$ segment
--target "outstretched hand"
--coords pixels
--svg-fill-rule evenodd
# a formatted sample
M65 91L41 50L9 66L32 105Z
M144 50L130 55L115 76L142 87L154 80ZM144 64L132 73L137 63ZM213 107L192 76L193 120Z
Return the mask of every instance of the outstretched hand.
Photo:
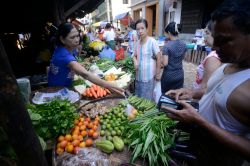
M121 88L117 87L113 87L108 89L111 90L111 91L116 93L122 96L124 96L124 94L125 90Z
M183 109L182 110L178 110L168 107L164 106L160 107L170 112L166 115L170 118L174 120L177 120L186 123L197 123L203 120L204 120L202 116L196 111L198 110L194 108L189 104L187 103L183 100L179 100L178 103L180 103L183 107Z

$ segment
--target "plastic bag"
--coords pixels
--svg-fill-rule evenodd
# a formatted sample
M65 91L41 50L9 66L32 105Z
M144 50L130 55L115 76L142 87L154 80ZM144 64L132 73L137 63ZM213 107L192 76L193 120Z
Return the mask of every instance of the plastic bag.
M105 46L101 52L99 54L99 58L101 59L105 59L105 58L109 59L113 61L115 61L116 54L115 53L110 47L106 46Z
M63 153L57 157L56 161L56 165L59 166L75 166L73 165L82 166L113 166L114 164L109 160L108 155L100 151L99 149L90 147L91 148L80 148L76 155L75 155L68 153Z
M160 81L156 81L155 83L155 87L153 93L153 98L156 103L158 103L160 97L162 93L161 92L161 82Z

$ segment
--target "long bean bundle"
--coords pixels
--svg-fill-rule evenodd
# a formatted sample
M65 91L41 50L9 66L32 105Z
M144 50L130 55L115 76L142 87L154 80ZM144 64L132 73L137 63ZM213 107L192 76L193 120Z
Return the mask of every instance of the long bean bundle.
M132 164L138 157L141 157L148 160L149 165L168 165L168 161L170 160L170 156L168 155L167 150L174 145L175 133L175 127L177 122L170 119L163 113L162 113L157 110L153 110L151 111L147 111L146 113L130 122L126 125L125 132L129 141L130 141L129 148L133 150L131 160Z

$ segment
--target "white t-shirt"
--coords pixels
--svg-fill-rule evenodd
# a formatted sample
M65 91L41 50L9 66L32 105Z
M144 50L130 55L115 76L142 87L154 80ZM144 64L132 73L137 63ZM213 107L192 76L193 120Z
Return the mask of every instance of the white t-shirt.
M110 41L115 39L115 33L112 31L104 31L103 37L106 41Z

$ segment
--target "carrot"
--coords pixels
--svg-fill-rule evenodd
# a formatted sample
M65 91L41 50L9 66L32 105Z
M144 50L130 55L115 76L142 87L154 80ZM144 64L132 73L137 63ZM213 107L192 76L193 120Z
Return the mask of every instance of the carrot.
M97 86L97 96L100 97L100 86Z
M86 90L87 97L91 96L90 95L90 89L88 87Z
M82 96L87 96L86 89L83 94L82 92Z
M104 88L103 90L103 96L106 96L107 94L106 90Z
M96 99L97 97L97 95L94 89L94 87L91 87L90 90L92 94Z
M103 90L104 89L100 88L100 96L103 97Z
M94 84L93 86L95 91L97 91L97 85Z

